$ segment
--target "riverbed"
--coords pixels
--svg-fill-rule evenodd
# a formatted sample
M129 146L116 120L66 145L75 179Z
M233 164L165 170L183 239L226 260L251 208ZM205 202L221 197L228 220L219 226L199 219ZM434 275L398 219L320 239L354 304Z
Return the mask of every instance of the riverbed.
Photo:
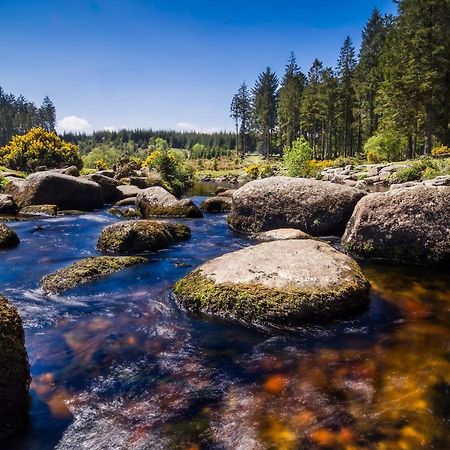
M4 445L5 449L304 449L328 448L345 449L383 449L450 448L448 429L450 414L450 269L360 263L372 286L369 310L349 320L322 326L312 326L283 331L251 327L207 316L196 316L179 309L172 296L172 284L204 261L251 244L250 239L232 232L227 226L225 214L206 214L204 219L177 220L191 227L192 239L148 255L148 264L132 267L91 284L84 285L58 296L44 296L37 286L41 277L81 258L96 255L95 244L101 230L118 219L104 210L92 213L8 223L22 238L19 248L0 252L0 292L17 306L24 322L32 378L32 406L28 428ZM213 190L213 185L194 190L196 204ZM340 240L330 238L337 247Z

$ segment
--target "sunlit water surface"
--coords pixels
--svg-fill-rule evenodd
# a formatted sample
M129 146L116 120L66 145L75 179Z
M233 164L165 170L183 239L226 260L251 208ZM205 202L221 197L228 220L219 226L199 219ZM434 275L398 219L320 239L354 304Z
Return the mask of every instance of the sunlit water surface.
M89 285L83 285L61 296L45 297L38 289L39 278L80 258L96 255L95 242L102 228L118 220L104 211L78 216L11 223L22 239L18 249L0 252L0 291L18 307L24 322L33 381L31 418L28 428L3 448L11 449L307 449L311 448L382 449L450 448L449 429L450 403L450 282L448 268L433 269L363 264L363 269L373 286L370 307L365 313L349 321L282 332L252 328L209 317L196 317L179 309L171 297L172 284L203 261L250 244L249 240L228 230L225 215L206 215L204 219L179 220L192 228L192 239L148 256L148 264L130 268ZM213 187L202 187L203 196Z

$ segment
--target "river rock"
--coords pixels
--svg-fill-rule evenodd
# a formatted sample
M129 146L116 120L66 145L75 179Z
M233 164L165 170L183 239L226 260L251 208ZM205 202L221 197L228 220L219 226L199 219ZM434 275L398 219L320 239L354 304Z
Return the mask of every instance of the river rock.
M129 185L122 185L117 187L122 194L123 198L134 198L143 191L139 188L137 186Z
M42 278L41 283L44 292L56 294L78 286L80 284L91 282L99 278L137 264L145 263L147 261L144 257L130 256L99 256L84 259L76 262L53 273Z
M97 248L102 251L113 253L126 253L130 254L157 250L165 247L177 241L190 238L190 229L185 225L166 222L161 222L149 220L131 220L131 221L115 223L106 227L101 233L97 243Z
M85 178L96 183L100 185L103 193L104 203L111 204L117 202L123 198L123 193L117 188L121 185L119 181L107 176L98 173L94 173L86 176Z
M136 197L130 197L120 200L113 205L115 207L131 206L135 206L136 204Z
M51 169L51 171L58 173L59 173L76 177L80 176L80 173L78 167L74 166L71 166L69 167L57 169Z
M300 230L291 228L285 228L283 229L277 229L264 232L257 235L256 239L261 242L265 242L281 240L304 239L316 239L308 234Z
M223 191L222 191L217 194L217 196L222 197L233 197L234 193L238 190L236 189L228 189Z
M0 249L4 249L16 247L20 242L20 240L15 231L10 228L4 224L0 222Z
M208 212L222 212L231 210L232 203L232 199L230 197L218 196L214 196L216 197L211 197L204 200L200 206L200 210Z
M350 187L317 180L277 176L253 181L248 183L236 191L233 196L233 205L228 220L229 224L238 231L253 232L259 232L279 228L295 228L316 236L320 235L339 234L343 232L356 204L365 194L361 191Z
M120 217L126 219L137 219L142 217L141 212L134 206L129 206L121 207L113 206L112 208L108 209L108 213L109 213L117 217Z
M199 208L189 199L185 199L179 200L162 187L156 186L144 190L137 196L136 201L138 207L141 211L143 217L147 218L156 216L165 217L178 217L199 218L203 217L203 215Z
M31 174L20 188L15 198L16 202L20 207L31 205L52 204L57 205L58 209L72 210L70 209L85 210L93 210L99 208L103 205L103 196L101 187L92 181L79 177L75 177L51 171Z
M343 247L348 253L361 257L390 260L420 264L435 264L450 260L450 186L433 187L422 184L414 187L392 190L387 192L369 194L358 203L348 225L342 240Z
M35 215L52 216L56 216L58 212L58 207L55 205L29 205L31 206L27 206L23 207L20 211L20 214L25 215Z
M22 428L25 424L27 418L30 402L29 392L30 378L29 366L27 354L25 349L24 332L22 322L17 310L7 299L0 295L0 442Z
M310 322L323 322L348 316L368 304L369 285L356 262L351 258L339 252L327 244L312 240L282 240L263 243L227 254L209 261L175 284L174 293L179 303L190 311L203 312L236 319L249 323L267 323L282 326L290 326Z
M5 194L0 194L0 214L13 214L17 212L18 208L14 201L13 197L11 195Z

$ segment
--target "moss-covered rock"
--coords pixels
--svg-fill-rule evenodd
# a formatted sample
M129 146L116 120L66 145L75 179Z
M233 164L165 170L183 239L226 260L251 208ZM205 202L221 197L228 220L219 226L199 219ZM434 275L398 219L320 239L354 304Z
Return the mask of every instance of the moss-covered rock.
M166 222L161 222L149 220L132 220L125 222L120 222L107 226L102 232L97 243L97 247L100 251L115 253L126 253L130 254L156 250L163 248L177 241L190 238L190 229L185 225Z
M381 259L418 264L438 264L450 261L450 186L428 186L422 185L380 193L369 194L358 203L348 224L342 240L343 248L350 254L364 258Z
M30 403L29 394L30 376L28 359L24 343L24 333L21 319L15 307L6 299L0 295L0 442L14 433L24 426L27 418Z
M5 194L0 194L0 214L13 214L17 212L18 208L14 201L13 197L11 195Z
M122 256L100 256L87 258L72 264L42 278L41 283L43 290L47 293L59 293L75 287L80 284L91 282L99 278L137 264L145 263L147 261L144 257Z
M228 222L235 230L255 233L280 228L296 228L315 236L339 234L343 232L356 204L365 195L362 191L349 187L319 180L277 176L250 182L237 190L233 195L233 203Z
M208 262L178 282L174 288L175 297L182 306L194 312L203 312L236 319L248 323L265 323L281 326L291 326L311 322L325 322L341 317L346 317L367 305L370 287L356 262L351 258L337 251L327 244L312 240L285 240L264 243L224 255Z
M137 195L136 203L144 218L159 217L176 217L199 218L203 217L203 215L199 208L189 199L178 200L177 198L162 187L157 186L155 187L147 188Z
M0 249L11 248L16 247L20 242L20 240L15 231L10 228L4 224L0 222Z
M115 216L127 219L134 219L141 218L141 214L139 210L135 207L119 207L115 206L107 210L109 211L107 212Z
M207 212L222 212L231 210L232 203L232 199L230 197L220 196L214 196L216 197L211 197L204 200L200 206L200 210Z

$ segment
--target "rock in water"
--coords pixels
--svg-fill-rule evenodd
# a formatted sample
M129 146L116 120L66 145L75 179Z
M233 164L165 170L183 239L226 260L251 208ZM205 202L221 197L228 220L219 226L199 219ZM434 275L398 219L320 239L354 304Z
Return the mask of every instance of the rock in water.
M14 201L12 196L10 195L4 194L0 194L0 214L12 214L17 212L18 208Z
M369 194L358 203L345 231L342 241L345 250L355 256L420 264L437 264L450 260L450 186L431 186L419 185L417 186L380 193Z
M222 212L230 210L232 205L232 200L230 197L220 196L214 196L216 197L211 197L204 200L200 206L200 210L208 212Z
M42 278L41 285L46 293L59 293L77 286L77 285L90 282L107 275L121 270L134 265L143 263L147 261L144 257L130 256L126 257L101 256L97 257L90 257L74 263Z
M4 224L0 223L0 249L12 248L17 246L20 242L20 240L15 231L10 228Z
M206 263L175 284L174 293L179 303L186 308L195 312L204 312L237 319L249 323L266 323L281 326L289 326L312 322L324 322L348 316L367 305L370 287L356 262L351 258L337 251L327 244L312 240L285 240L263 243L221 256Z
M108 226L102 231L97 243L97 247L100 251L115 253L137 253L156 250L163 248L179 240L187 239L190 235L190 229L185 225L154 221L150 220L133 220L125 222L119 222Z
M28 360L24 342L24 333L21 319L16 309L10 302L0 295L0 442L24 426L27 418L30 401L29 394L30 377Z
M96 183L100 185L103 193L103 198L105 203L110 204L117 202L123 198L123 193L117 188L121 185L119 181L107 176L103 175L99 173L95 173L86 176L85 178Z
M203 217L203 215L199 208L189 199L185 199L179 200L162 187L157 186L155 187L147 188L137 195L136 203L142 213L143 217L147 218L156 216L165 217L178 217L199 218Z
M309 235L298 229L286 228L278 229L263 232L256 236L257 241L266 242L280 240L306 239L316 239Z
M350 187L312 179L293 178L279 176L253 181L248 183L236 191L233 196L233 205L228 220L230 225L238 231L251 232L257 232L280 228L297 228L314 236L335 234L339 234L343 232L356 204L364 196L363 192Z
M99 208L103 205L103 197L101 187L95 182L79 177L75 177L52 171L33 173L21 186L15 198L20 207L32 205L52 204L63 210L93 210Z

